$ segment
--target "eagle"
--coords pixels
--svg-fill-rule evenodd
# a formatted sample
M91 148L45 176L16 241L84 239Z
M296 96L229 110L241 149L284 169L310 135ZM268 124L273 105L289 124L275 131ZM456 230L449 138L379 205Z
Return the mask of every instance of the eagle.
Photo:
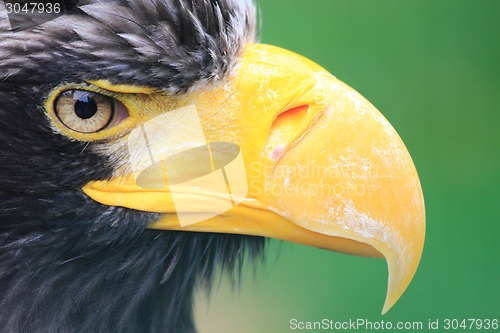
M0 325L2 332L129 332L196 333L193 317L193 294L200 288L209 288L220 270L237 279L244 263L263 259L266 239L272 238L344 253L386 259L389 273L388 288L383 313L389 310L402 295L416 272L423 248L425 228L424 200L417 172L404 143L386 119L365 98L312 61L282 48L260 43L256 6L252 0L90 0L68 1L67 12L42 24L13 29L7 18L0 19Z

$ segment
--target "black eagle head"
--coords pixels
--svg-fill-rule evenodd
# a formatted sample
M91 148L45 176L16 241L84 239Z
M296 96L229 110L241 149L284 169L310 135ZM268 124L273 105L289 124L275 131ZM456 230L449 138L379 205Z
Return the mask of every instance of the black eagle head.
M3 332L195 332L192 316L193 293L199 285L209 286L219 267L237 276L245 259L261 258L266 236L349 253L387 258L390 276L385 312L401 296L416 270L422 249L425 219L420 185L409 154L391 126L366 100L314 63L282 49L256 44L255 8L251 0L96 0L79 2L79 6L52 21L20 31L10 31L8 19L0 19L0 296L0 326ZM135 168L144 157L134 155L131 139L138 130L147 128L159 118L170 139L152 135L142 151L152 159L176 146L186 146L191 153L185 162L178 153L155 164L170 170L146 169L146 184L141 185ZM209 155L212 174L238 159L244 180L231 188L231 200L226 201L198 183L174 189L179 182L206 176L203 160ZM209 154L199 153L192 129L199 123ZM329 184L314 193L295 190L308 184ZM181 223L182 214L191 217L214 213L193 223ZM175 179L169 178L159 187L151 186L173 169ZM223 174L228 190L233 184L227 167ZM196 119L187 118L178 110L195 110ZM233 203L231 209L219 210L220 203ZM184 195L180 205L177 191Z

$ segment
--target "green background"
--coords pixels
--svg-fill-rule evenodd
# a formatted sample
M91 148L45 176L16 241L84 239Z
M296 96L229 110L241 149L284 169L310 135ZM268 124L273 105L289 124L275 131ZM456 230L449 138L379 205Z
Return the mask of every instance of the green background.
M427 228L423 257L416 275L405 294L386 316L380 316L388 279L384 260L360 258L274 241L268 250L268 262L255 270L248 269L239 292L233 293L225 282L214 292L209 303L201 296L197 309L200 332L205 333L279 333L294 332L289 327L289 320L293 318L304 321L320 320L324 318L341 321L360 318L376 321L422 321L426 327L429 319L500 318L500 189L500 110L499 105L500 83L500 1L496 0L262 0L260 4L263 19L262 42L288 48L317 62L358 91L375 105L395 127L410 151L420 176L426 202Z

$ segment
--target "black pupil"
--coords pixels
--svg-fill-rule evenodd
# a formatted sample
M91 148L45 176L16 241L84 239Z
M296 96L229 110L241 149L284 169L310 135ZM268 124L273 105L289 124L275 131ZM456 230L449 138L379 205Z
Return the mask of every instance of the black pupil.
M98 110L97 103L94 99L88 96L81 96L75 103L74 109L77 116L82 119L88 119L92 118L96 114Z

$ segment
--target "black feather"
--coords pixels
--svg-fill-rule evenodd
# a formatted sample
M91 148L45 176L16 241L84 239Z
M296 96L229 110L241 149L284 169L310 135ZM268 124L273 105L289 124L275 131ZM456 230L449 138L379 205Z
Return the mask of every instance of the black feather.
M0 28L0 81L15 82L27 80L33 83L53 83L57 81L94 80L106 78L114 83L141 84L174 92L187 90L196 83L222 79L236 62L245 42L255 40L255 12L251 0L151 0L147 1L131 0L109 1L82 1L78 9L35 28L16 32L9 32L6 18Z

